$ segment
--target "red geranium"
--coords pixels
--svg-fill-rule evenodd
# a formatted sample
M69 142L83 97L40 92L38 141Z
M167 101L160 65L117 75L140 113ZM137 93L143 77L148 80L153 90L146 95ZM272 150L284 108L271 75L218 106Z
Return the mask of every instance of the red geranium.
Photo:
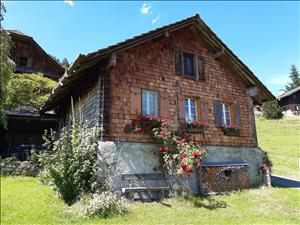
M180 164L181 168L185 171L187 167L187 164L185 162L181 162Z
M180 157L182 158L186 158L187 156L187 154L186 153L182 153Z

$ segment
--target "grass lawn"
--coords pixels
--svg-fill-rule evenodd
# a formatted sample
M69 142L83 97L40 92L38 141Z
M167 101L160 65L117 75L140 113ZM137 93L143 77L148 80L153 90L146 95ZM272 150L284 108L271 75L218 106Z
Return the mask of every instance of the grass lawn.
M256 189L234 192L229 195L222 195L207 197L179 197L165 200L161 203L129 203L129 213L124 216L119 216L107 219L91 218L93 219L77 219L75 215L71 213L69 208L60 201L49 187L41 185L37 178L19 177L1 177L1 224L104 224L136 224L140 225L145 224L248 224L300 224L300 190L281 188Z
M259 146L263 149L269 153L270 157L274 164L273 169L273 174L281 175L293 178L300 180L300 170L299 166L300 150L300 117L288 117L281 120L266 120L262 118L256 118L256 122L258 139Z

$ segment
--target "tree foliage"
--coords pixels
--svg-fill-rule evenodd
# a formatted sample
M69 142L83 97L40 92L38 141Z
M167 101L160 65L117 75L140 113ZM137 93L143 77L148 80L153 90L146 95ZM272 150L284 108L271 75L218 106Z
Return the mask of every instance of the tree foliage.
M277 100L275 100L267 102L262 105L263 116L267 119L274 119L272 120L278 119L282 119L283 115L278 104Z
M50 54L48 54L49 56L59 64L66 70L70 65L67 59L65 57L62 61L58 60L60 59Z
M1 0L0 3L0 30L2 27L2 22L4 19L4 13L6 12L6 8L4 4L4 1Z
M300 86L300 76L296 66L294 65L291 66L290 76L289 76L291 80L291 83L289 83L286 85L285 86L286 91L292 90L293 89L299 86Z
M60 63L62 67L66 70L70 65L67 59L65 58L60 62L62 63Z
M6 127L6 123L5 116L3 112L5 99L7 98L8 91L9 89L7 85L11 76L12 76L15 66L14 62L9 58L12 44L12 41L9 35L6 31L2 30L0 32L0 126ZM1 12L2 10L2 4L1 6Z
M30 106L38 108L46 101L50 94L52 89L56 86L56 82L50 79L45 77L41 74L13 74L13 75L8 82L7 87L7 97L5 103L5 108L15 108L19 106Z

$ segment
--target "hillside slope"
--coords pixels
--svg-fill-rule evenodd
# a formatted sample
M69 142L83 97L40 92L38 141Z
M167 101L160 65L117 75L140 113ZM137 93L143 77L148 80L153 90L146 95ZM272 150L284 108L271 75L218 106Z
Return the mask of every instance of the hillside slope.
M281 120L266 120L257 116L256 121L258 139L258 143L261 148L268 152L273 163L273 173L279 175L285 176L293 178L300 180L300 170L299 166L300 150L300 117L288 117Z

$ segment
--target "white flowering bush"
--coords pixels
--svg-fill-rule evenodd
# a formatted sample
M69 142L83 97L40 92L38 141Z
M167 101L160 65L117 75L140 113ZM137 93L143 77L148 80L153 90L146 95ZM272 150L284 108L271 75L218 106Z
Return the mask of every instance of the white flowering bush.
M59 193L63 200L69 205L75 202L82 193L94 193L101 185L101 180L98 179L97 152L97 143L98 139L97 134L97 130L88 128L87 126L74 123L70 129L63 128L58 136L52 131L44 136L45 141L44 145L46 149L39 155L39 160L44 170L44 174L48 173L51 178L55 188Z
M105 191L103 192L98 194L93 194L91 199L86 208L85 214L89 216L98 216L104 218L117 214L122 214L126 212L126 208L123 201L122 200L117 194L111 191Z

